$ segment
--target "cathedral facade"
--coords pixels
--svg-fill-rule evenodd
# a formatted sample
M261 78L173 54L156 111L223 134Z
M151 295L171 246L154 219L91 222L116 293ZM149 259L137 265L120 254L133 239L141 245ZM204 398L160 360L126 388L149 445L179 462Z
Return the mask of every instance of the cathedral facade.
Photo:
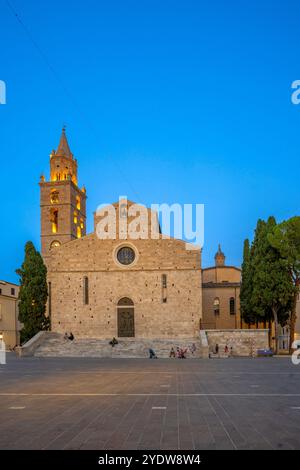
M185 241L163 236L160 232L158 225L150 230L157 230L156 237L150 238L138 237L134 240L121 237L118 229L114 238L99 238L97 231L102 216L96 213L94 217L94 231L86 235L86 189L78 186L77 163L68 145L65 130L63 130L58 149L50 154L50 178L48 182L43 176L40 181L41 239L42 254L48 269L48 287L49 291L48 308L52 331L59 333L72 332L75 337L85 337L106 339L119 338L195 338L199 336L200 321L202 317L202 288L201 249L187 250ZM129 214L133 203L126 200L112 205L116 220L120 221L124 212ZM149 225L156 219L150 209L146 209Z

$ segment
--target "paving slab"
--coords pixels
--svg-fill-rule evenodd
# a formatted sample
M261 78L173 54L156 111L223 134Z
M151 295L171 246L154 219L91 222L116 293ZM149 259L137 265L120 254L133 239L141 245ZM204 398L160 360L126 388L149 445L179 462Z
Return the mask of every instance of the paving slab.
M141 449L145 450L260 449L300 449L300 366L293 365L289 357L283 358L192 359L183 360L161 359L154 361L142 359L60 358L18 358L13 354L8 354L7 365L0 365L0 449Z

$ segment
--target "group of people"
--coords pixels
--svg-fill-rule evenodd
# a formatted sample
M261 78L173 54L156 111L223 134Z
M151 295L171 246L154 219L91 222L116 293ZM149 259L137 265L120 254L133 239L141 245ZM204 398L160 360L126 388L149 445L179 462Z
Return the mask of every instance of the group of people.
M233 347L231 346L229 350L229 348L227 344L226 344L224 348L224 354L227 355L232 356L233 354ZM220 348L218 344L219 343L216 343L214 353L217 355L221 354L220 353Z
M175 349L173 346L170 351L169 356L171 358L176 358L183 359L187 357L188 349L189 348L183 348L177 347L175 351ZM157 358L157 356L155 352L152 348L149 348L149 357L150 359L155 358ZM190 351L192 356L193 356L196 350L196 346L193 342L192 347L191 345L189 349Z

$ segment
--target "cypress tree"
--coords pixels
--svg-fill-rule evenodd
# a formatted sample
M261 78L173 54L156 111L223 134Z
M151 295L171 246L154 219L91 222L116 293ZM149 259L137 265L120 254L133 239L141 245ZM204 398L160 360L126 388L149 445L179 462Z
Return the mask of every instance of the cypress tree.
M286 262L281 256L279 251L270 244L269 235L274 231L276 224L274 217L270 217L267 222L259 221L253 246L251 251L252 257L251 261L252 269L252 286L251 305L254 313L258 321L265 321L271 318L274 322L275 326L275 346L276 352L278 345L278 324L283 326L286 322L288 317L294 290L289 274L286 268Z
M37 333L42 330L49 329L50 324L49 319L45 316L46 310L46 305L48 293L47 288L47 279L46 281L47 270L40 253L36 250L32 242L28 241L25 246L25 256L22 266L16 272L20 278L19 305L19 321L24 325L21 331L21 343L26 342Z
M251 265L250 244L248 238L244 242L243 256L242 271L242 277L240 295L240 300L241 316L245 323L249 325L255 323L255 318L251 304L252 292L253 283L252 280L252 269Z
M291 309L289 321L290 331L290 352L292 352L292 345L294 340L295 326L297 317L296 312L297 300L300 290L300 216L292 217L292 218L277 225L269 236L269 240L272 246L279 251L286 264L286 268L288 272L294 288L293 297L291 303Z

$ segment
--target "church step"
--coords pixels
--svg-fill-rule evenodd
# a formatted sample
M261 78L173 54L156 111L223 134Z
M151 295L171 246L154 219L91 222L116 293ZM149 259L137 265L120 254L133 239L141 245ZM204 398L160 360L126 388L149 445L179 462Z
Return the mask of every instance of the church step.
M149 357L149 347L154 350L158 357L169 357L172 346L176 352L177 347L187 349L187 357L202 357L202 350L200 341L196 338L174 339L175 340L158 338L150 339L130 339L118 340L118 344L113 347L109 344L109 340L93 338L79 338L72 341L65 340L61 335L49 334L35 352L35 356L42 357L109 357L113 358L130 357ZM196 347L196 351L192 355L191 348L194 343Z

